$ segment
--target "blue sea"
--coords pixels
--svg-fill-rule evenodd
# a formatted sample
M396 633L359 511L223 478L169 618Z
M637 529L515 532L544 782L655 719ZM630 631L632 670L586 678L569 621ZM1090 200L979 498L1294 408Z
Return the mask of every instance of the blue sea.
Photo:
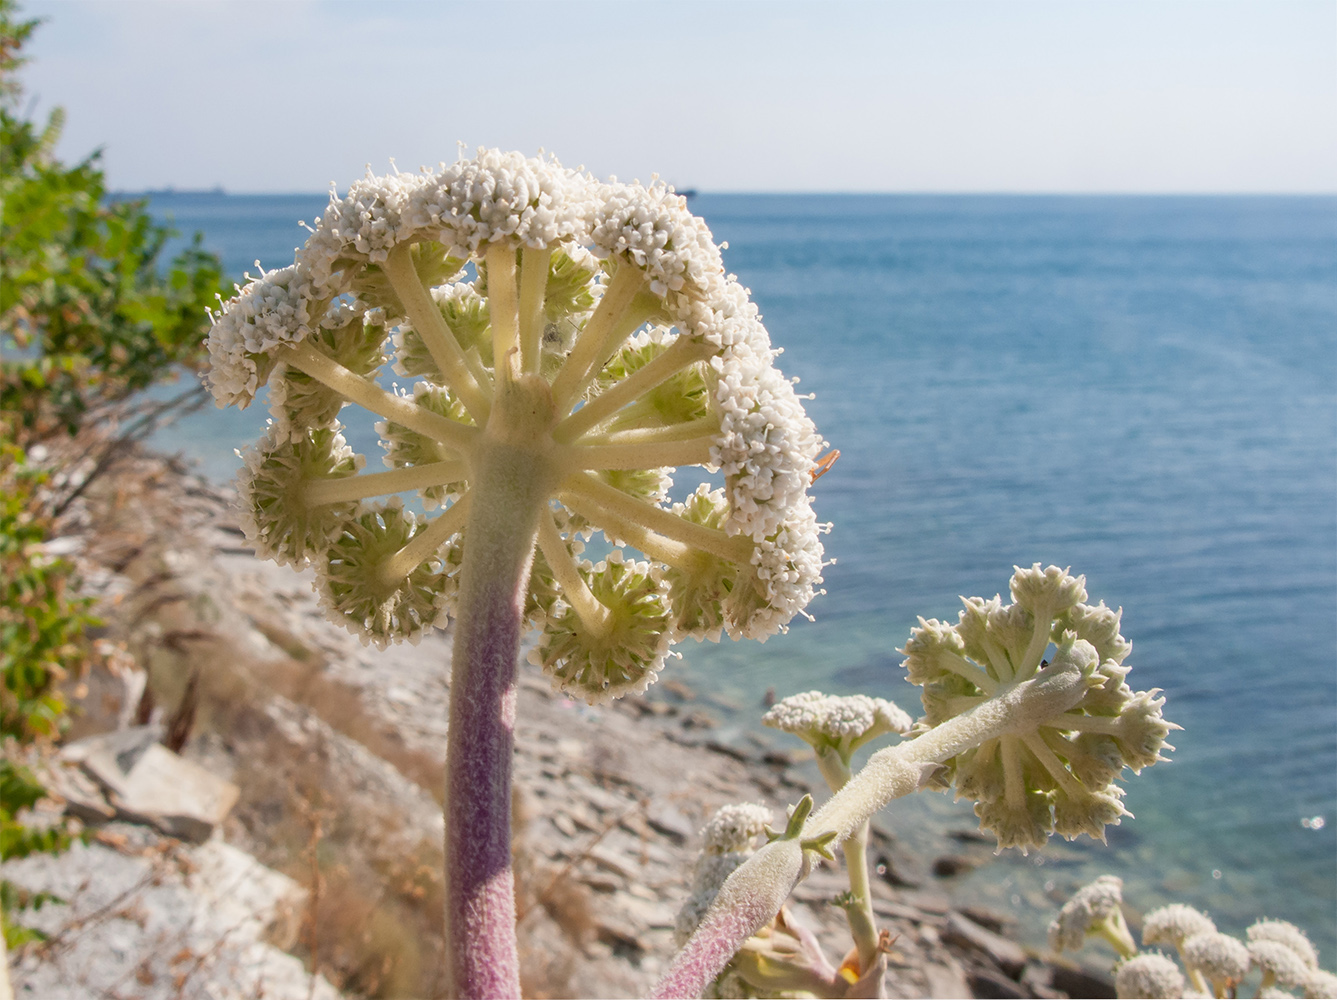
M1086 575L1090 598L1123 608L1134 688L1164 688L1167 717L1182 726L1171 761L1128 779L1126 805L1136 816L1110 831L1109 845L1057 842L1029 859L1011 852L941 887L1016 912L1021 935L1035 941L1068 892L1102 872L1125 878L1125 900L1141 912L1174 900L1207 908L1222 929L1237 933L1260 915L1293 921L1309 931L1328 969L1337 964L1337 199L1326 197L767 196L701 194L690 204L727 246L725 264L752 290L787 373L814 395L808 410L842 458L813 488L819 517L832 523L825 594L787 634L759 643L687 644L669 667L719 713L730 736L781 742L757 723L763 697L812 689L889 696L915 714L919 693L902 680L898 652L917 616L955 618L959 596L1004 594L1013 564L1055 563ZM153 195L151 209L204 239L236 277L258 258L267 269L288 264L325 196ZM202 413L159 439L225 480L237 465L232 449L259 436L264 411ZM949 834L975 826L968 804L922 794L883 811L882 824L926 857L963 851Z

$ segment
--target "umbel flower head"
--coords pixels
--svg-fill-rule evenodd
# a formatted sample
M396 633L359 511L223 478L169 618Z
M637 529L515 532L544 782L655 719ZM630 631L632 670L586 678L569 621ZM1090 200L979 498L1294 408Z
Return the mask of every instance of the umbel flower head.
M1119 632L1121 611L1086 604L1085 580L1057 567L1017 568L1009 584L1013 602L1005 605L1000 597L965 599L957 624L921 619L903 650L909 681L922 686L925 717L920 721L921 732L1008 693L1027 681L1074 670L1083 678L1084 691L1076 706L1051 716L1019 721L1008 734L984 742L949 759L935 780L941 788L955 786L957 797L974 799L982 828L995 832L1000 847L1040 847L1054 831L1070 839L1083 833L1104 841L1104 828L1126 814L1115 780L1126 766L1136 772L1161 760L1168 732L1179 727L1163 719L1159 690L1136 692L1125 682L1130 645Z
M1050 948L1056 951L1081 949L1088 935L1099 935L1109 942L1122 957L1129 958L1138 951L1122 915L1122 880L1116 876L1104 875L1077 891L1062 908L1058 916L1048 927L1048 941Z
M911 717L891 701L864 695L832 696L815 690L784 698L769 709L762 717L763 724L798 736L820 752L827 749L836 752L847 765L854 750L879 736L891 733L904 734L912 727Z
M806 493L823 444L790 381L774 367L776 354L745 289L726 273L709 229L663 184L601 182L547 158L483 150L432 172L365 177L331 202L291 266L254 276L213 318L208 383L219 405L246 407L267 384L273 425L241 472L242 521L260 554L297 566L313 565L328 613L368 642L413 640L448 621L469 549L469 505L486 481L492 506L502 468L523 469L527 485L514 502L537 519L539 537L525 619L543 632L533 655L560 688L595 701L646 688L681 638L767 638L803 610L822 583L822 534ZM669 496L674 471L695 465L720 475L674 503ZM374 426L386 471L366 474L345 441L368 439ZM581 558L584 542L601 530L614 551L596 563ZM416 493L429 516L408 513L387 498ZM404 383L387 388L377 382L387 360ZM369 427L349 435L343 423L361 410Z

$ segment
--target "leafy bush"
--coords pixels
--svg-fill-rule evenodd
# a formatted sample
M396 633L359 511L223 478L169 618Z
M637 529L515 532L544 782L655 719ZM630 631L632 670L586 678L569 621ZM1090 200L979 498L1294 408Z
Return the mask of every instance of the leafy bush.
M26 120L16 110L22 92L13 74L24 62L19 53L38 21L16 22L12 0L0 0L0 293L0 347L17 348L20 355L0 361L0 410L19 417L17 432L38 437L61 429L74 432L90 408L119 401L175 373L177 365L199 368L208 309L221 289L221 263L200 247L200 237L159 273L159 259L173 231L153 222L142 201L108 202L99 151L71 167L52 156L65 118L62 108L54 110L43 125Z

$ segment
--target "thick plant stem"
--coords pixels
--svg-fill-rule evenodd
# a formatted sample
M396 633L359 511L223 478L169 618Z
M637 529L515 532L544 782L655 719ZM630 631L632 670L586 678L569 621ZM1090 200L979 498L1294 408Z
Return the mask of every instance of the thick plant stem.
M519 387L508 381L501 382L491 419L475 454L454 644L447 754L445 861L447 984L451 997L519 997L513 877L510 850L511 767L516 707L516 663L523 626L524 600L540 519L552 483L538 428L552 425L547 386L532 376Z

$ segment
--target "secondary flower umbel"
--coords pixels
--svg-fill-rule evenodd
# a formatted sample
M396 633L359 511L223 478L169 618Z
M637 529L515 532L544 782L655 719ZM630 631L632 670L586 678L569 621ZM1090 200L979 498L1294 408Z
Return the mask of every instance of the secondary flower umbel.
M1134 692L1125 681L1130 644L1119 634L1120 613L1103 605L1086 606L1085 580L1053 566L1042 570L1037 562L1031 569L1017 568L1009 584L1014 602L1005 606L1000 599L968 598L956 625L921 618L903 651L910 682L923 686L924 730L933 729L1030 681L1061 669L1080 673L1084 692L1072 707L1021 726L946 760L947 770L935 779L944 787L954 783L957 796L975 800L982 827L996 833L1000 847L1041 847L1053 831L1071 839L1083 833L1104 840L1104 828L1126 814L1115 780L1126 766L1137 772L1161 760L1167 734L1178 726L1163 719L1159 690ZM1055 646L1052 662L1044 659L1051 643Z
M806 491L821 441L789 381L774 366L775 353L745 290L726 273L707 227L665 186L601 182L546 159L481 150L477 157L417 175L368 176L331 202L292 266L256 276L214 317L209 383L219 405L247 406L266 383L274 424L248 456L239 487L245 528L262 554L297 567L313 564L328 612L368 642L414 641L455 614L477 506L519 503L536 523L537 548L526 607L527 620L543 632L534 655L559 687L595 701L646 688L662 665L671 643L685 637L767 637L804 609L821 582L822 545ZM387 471L367 474L344 440L348 403L374 414ZM667 499L673 468L695 465L723 472L723 489L702 485L678 504ZM584 543L595 529L624 546L596 564L581 558ZM388 353L407 386L389 391L376 383ZM396 505L393 495L416 491L429 513L425 518ZM519 470L527 484L500 502L493 486Z

